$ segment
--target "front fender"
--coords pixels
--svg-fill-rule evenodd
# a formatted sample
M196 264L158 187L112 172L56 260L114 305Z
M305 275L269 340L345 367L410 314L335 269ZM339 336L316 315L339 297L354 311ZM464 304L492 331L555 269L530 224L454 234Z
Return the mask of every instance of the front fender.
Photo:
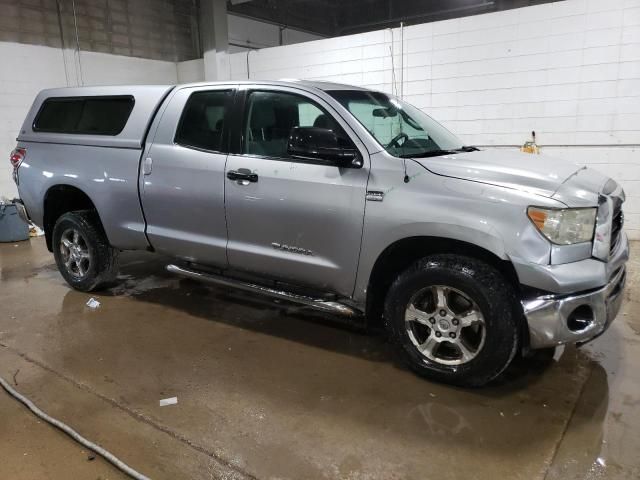
M405 240L420 238L425 242L425 252L429 250L429 241L436 241L440 244L448 239L453 243L463 242L472 245L488 252L503 260L507 260L508 256L505 251L503 239L488 227L477 229L457 224L434 222L425 222L402 225L371 236L367 236L367 229L365 225L365 237L358 270L354 298L359 303L365 301L369 281L376 262L382 257L387 249Z
M535 264L549 264L550 247L526 215L528 205L544 205L561 206L558 201L520 190L442 176L430 172L415 162L407 162L407 174L410 182L405 182L402 160L382 154L372 157L372 172L367 190L381 193L375 201L368 201L366 205L361 254L353 297L359 303L364 302L373 267L386 248L400 240L415 237L435 237L466 243L487 251L499 259L508 260L515 256Z

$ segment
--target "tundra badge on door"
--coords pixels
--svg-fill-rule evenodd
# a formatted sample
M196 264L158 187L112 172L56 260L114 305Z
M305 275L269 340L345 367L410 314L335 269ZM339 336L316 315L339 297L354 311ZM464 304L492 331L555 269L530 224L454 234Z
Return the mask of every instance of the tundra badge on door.
M313 252L310 250L302 248L279 243L275 242L270 243L274 249L277 249L299 254L306 255L313 255Z

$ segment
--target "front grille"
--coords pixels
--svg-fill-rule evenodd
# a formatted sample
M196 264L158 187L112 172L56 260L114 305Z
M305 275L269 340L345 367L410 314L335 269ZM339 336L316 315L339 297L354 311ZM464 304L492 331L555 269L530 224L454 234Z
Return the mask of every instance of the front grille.
M621 234L624 221L624 217L622 209L622 201L616 201L614 205L614 210L613 215L611 235L610 252L613 252L617 246L620 239Z

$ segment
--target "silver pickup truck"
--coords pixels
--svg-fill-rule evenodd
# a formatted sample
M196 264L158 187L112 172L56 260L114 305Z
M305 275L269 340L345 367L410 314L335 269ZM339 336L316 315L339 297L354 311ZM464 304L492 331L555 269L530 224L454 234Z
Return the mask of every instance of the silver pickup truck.
M207 83L177 86L84 87L44 90L37 96L20 132L10 161L27 216L44 229L47 243L65 280L76 290L91 291L115 281L119 250L151 250L176 258L166 269L179 275L276 297L342 315L362 317L370 325L384 325L403 359L415 372L433 379L466 386L481 386L502 373L517 353L590 340L602 333L618 313L623 294L629 243L622 229L624 192L617 182L597 172L548 157L465 146L459 139L420 110L391 95L351 86L316 81Z

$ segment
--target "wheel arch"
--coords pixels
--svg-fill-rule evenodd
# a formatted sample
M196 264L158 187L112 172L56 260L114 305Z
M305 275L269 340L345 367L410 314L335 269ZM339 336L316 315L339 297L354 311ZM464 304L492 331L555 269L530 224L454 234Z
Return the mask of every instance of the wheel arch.
M383 250L376 260L370 274L367 287L366 304L366 314L369 323L374 326L381 325L385 299L388 290L395 278L412 264L422 258L429 255L446 253L462 255L481 260L495 267L516 289L520 288L516 271L512 263L507 259L501 258L493 252L483 247L464 241L450 238L434 236L414 236L397 240Z
M92 199L82 190L77 187L66 184L58 184L50 187L45 194L44 198L43 213L43 226L47 248L52 252L52 241L53 229L58 218L62 215L69 212L81 210L91 210L95 212L101 227L104 232L99 213Z

